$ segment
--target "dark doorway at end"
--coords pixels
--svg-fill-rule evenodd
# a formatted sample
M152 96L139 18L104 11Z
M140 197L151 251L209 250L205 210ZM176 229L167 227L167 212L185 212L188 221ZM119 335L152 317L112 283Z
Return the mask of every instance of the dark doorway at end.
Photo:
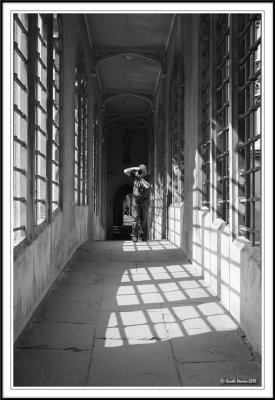
M118 189L114 196L113 203L113 217L112 236L112 240L131 240L132 222L131 212L132 210L132 187L127 184Z

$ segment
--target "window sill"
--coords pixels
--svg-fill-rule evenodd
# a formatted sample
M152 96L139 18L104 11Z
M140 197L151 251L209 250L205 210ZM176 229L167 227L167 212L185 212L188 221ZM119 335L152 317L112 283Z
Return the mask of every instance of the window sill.
M24 239L13 248L13 257L14 261L16 261L20 255L21 255L25 248L26 248L31 245L32 241L28 238L27 237Z

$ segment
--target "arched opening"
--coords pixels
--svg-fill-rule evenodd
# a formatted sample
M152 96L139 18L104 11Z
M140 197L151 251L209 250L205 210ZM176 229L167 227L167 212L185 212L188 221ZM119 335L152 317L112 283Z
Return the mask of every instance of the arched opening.
M123 226L132 226L132 198L133 194L132 193L128 193L124 198L123 203Z
M112 235L112 239L125 240L129 240L132 228L131 225L131 218L132 196L132 187L127 184L118 189L114 196L113 203L113 220Z

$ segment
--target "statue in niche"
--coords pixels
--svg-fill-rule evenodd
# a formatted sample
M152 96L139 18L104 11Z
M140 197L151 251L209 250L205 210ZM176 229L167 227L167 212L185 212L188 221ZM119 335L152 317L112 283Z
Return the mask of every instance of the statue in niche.
M124 146L124 158L123 163L131 163L130 157L130 153L132 141L131 135L130 137L128 127L124 136L122 139L122 142Z

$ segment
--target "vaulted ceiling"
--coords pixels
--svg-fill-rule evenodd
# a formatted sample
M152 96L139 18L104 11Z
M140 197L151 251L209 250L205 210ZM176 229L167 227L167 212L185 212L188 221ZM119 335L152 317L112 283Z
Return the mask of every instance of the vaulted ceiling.
M166 51L175 15L169 14L85 14L85 20L93 52L94 63L91 72L96 74L103 94L105 116L109 123L109 129L114 130L120 128L144 129L147 124L154 101L155 91L160 74L166 71Z

